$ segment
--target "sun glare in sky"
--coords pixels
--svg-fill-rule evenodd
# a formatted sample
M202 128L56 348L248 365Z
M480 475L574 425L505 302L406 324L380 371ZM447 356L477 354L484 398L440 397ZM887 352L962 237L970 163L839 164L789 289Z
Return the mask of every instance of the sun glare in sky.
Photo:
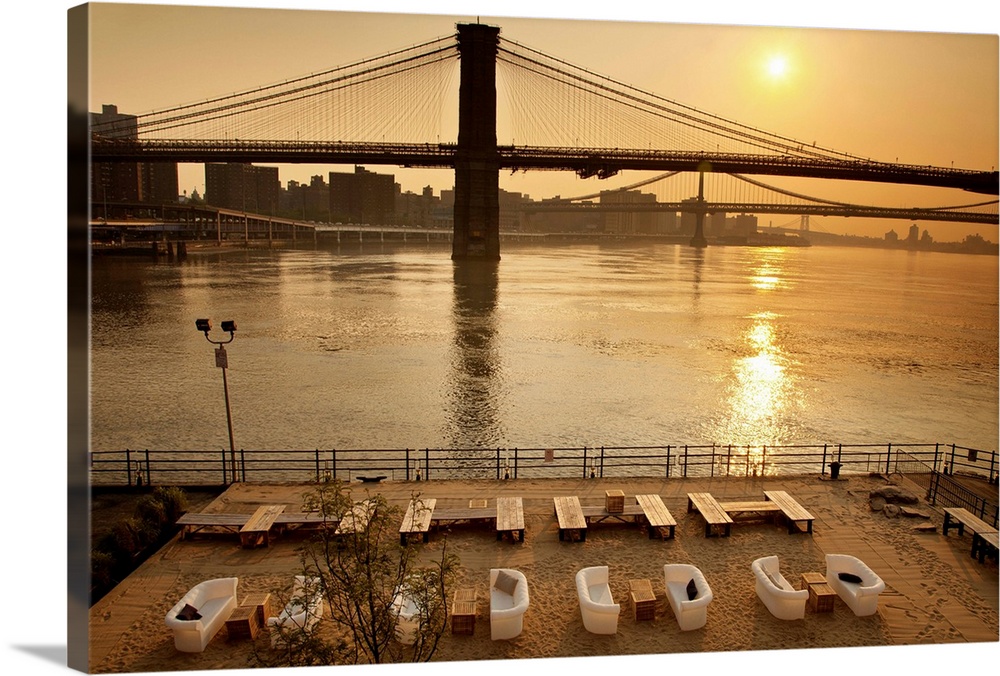
M775 55L770 57L767 63L767 74L773 79L782 79L787 75L789 66L788 62L785 56L781 55Z

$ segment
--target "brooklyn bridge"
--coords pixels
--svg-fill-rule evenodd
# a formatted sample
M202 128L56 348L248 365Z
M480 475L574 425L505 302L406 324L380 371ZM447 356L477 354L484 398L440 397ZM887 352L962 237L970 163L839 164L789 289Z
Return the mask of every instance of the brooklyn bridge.
M706 246L704 216L717 210L815 215L833 214L997 224L998 171L904 164L873 160L745 125L636 88L501 37L498 26L459 23L455 34L383 55L275 84L139 115L125 127L119 122L92 125L91 156L92 162L215 162L385 165L455 169L455 193L452 259L500 259L499 175L501 171L571 171L582 177L608 178L624 171L663 171L653 181L681 174L697 175L697 191L686 200L642 208L684 210L697 216L691 246ZM810 197L767 185L763 180L774 175L959 189L972 194L967 204L917 209L881 209ZM722 205L706 199L705 180L721 176L771 196L765 201L743 197ZM441 119L455 116L450 80L458 60L457 139L440 139ZM538 210L598 209L614 206L575 204L569 199L542 205ZM497 145L498 114L510 128L518 143ZM498 83L508 92L503 108L498 108Z

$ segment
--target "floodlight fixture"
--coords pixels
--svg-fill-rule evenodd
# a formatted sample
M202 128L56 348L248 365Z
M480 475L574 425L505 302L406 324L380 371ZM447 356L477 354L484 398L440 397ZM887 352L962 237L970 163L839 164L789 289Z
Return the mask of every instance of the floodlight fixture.
M212 328L210 319L196 319L196 324L197 330L203 332L207 335L207 334Z
M221 328L222 330L231 334L235 332L237 329L235 321L228 320L221 322Z

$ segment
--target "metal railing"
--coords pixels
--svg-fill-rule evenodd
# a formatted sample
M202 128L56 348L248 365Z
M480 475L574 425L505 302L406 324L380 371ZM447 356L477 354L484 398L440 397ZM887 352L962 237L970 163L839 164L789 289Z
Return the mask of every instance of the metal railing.
M235 459L237 480L259 482L309 482L327 479L352 480L373 477L411 481L458 478L474 479L646 477L680 478L737 477L825 474L836 461L838 474L899 473L967 473L995 482L998 473L997 452L943 444L888 444L835 444L762 446L728 445L602 446L597 447L366 449L263 450L240 449ZM90 453L90 478L93 485L226 485L232 480L231 461L225 448L216 451L127 449L122 451L95 451Z

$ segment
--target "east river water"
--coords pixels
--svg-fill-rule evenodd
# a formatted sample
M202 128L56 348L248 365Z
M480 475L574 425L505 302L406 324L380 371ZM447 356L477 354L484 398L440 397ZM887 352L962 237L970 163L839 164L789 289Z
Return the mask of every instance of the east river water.
M514 448L724 444L949 443L995 451L998 437L998 257L858 248L778 248L587 244L541 246L504 243L500 264L454 264L446 245L423 245L191 252L183 261L97 258L92 263L91 450L229 448L221 369L195 318L212 318L214 340L229 338L218 328L223 319L237 322L236 338L228 347L228 383L237 449Z

